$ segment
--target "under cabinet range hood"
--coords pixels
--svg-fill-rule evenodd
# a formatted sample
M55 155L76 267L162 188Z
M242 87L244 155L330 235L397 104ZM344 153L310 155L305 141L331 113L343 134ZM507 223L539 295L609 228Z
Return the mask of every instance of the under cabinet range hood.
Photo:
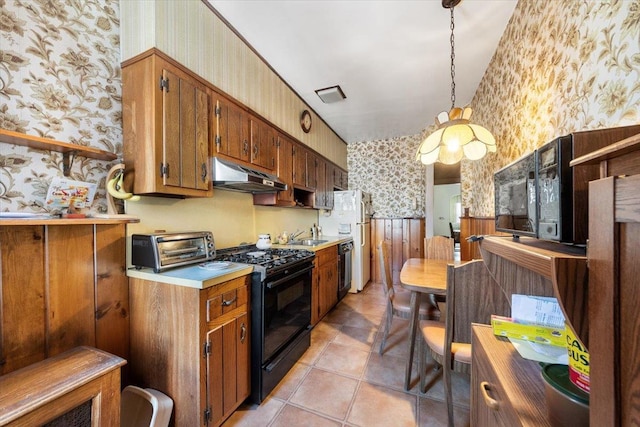
M272 193L287 189L287 185L278 180L275 176L252 169L225 159L221 159L217 157L212 157L213 183L214 187L233 191L253 193Z

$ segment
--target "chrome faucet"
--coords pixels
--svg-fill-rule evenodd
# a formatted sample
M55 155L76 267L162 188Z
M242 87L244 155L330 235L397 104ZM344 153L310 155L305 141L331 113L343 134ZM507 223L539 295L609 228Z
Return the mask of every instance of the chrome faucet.
M289 237L289 241L293 241L299 236L305 232L303 231L297 230L293 233L290 233Z

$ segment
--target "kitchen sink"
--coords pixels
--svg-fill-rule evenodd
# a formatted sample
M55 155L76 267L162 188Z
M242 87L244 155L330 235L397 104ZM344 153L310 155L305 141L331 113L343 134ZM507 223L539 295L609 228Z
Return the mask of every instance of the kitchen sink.
M328 242L328 240L314 239L305 239L303 240L295 240L290 242L289 245L313 246L324 243Z

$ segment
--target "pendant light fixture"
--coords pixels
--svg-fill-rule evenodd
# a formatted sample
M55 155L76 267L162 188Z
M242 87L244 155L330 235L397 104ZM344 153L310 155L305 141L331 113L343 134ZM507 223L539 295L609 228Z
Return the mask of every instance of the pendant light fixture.
M468 107L460 108L455 106L455 72L454 7L462 0L442 0L442 7L450 9L451 20L450 24L451 34L450 38L451 48L451 110L441 112L434 121L439 128L422 141L416 155L416 160L420 160L424 164L432 164L436 162L447 164L456 164L464 157L473 160L482 159L487 153L496 151L496 144L495 139L491 133L483 127L469 122L473 110Z

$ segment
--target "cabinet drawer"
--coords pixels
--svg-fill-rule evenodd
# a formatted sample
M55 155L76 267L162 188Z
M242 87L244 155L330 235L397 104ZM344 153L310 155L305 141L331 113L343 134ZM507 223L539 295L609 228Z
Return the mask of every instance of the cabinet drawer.
M249 276L244 276L212 287L207 290L205 307L206 311L206 321L211 322L218 319L225 314L230 313L239 308L247 312L249 297L249 291L248 286L249 280Z
M326 263L333 262L337 262L337 246L330 247L316 252L316 257L318 264L316 265L321 266Z
M486 354L482 348L479 352L473 347L474 354L473 357L473 365L472 392L476 397L473 409L475 425L482 426L519 426L521 425L513 411L508 398L505 394L504 390L491 366Z
M471 389L471 426L503 426L507 427L524 426L549 426L545 401L543 380L540 373L541 369L537 362L523 359L507 339L495 337L491 327L487 325L473 325Z

